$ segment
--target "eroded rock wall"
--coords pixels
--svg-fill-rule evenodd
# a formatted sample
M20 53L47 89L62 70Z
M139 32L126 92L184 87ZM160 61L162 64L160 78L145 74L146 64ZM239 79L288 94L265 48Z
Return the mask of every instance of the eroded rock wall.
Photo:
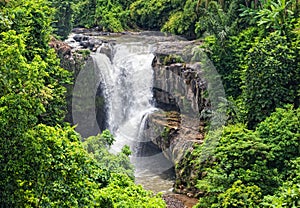
M148 125L147 129L152 142L160 148L168 159L172 161L175 166L176 175L175 192L184 193L193 196L197 195L197 190L194 183L195 174L194 167L185 165L184 155L192 151L195 144L202 144L204 139L205 129L205 119L201 117L202 112L208 111L211 107L207 96L207 83L203 76L200 66L196 63L176 63L176 59L170 61L170 55L166 54L157 54L153 60L154 80L153 93L156 106L160 110L153 113L148 117Z

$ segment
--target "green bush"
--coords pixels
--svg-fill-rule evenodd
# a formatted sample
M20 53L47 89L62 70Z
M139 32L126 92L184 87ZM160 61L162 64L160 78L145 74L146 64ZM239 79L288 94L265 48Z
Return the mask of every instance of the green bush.
M0 190L1 191L0 204L9 207L66 207L91 206L94 198L94 191L100 185L105 183L107 173L98 168L96 163L87 153L82 147L77 133L70 127L63 128L58 127L49 127L42 124L29 130L14 140L9 147L7 142L1 141L7 145L1 147L0 154L1 163ZM6 160L5 164L3 159Z
M183 1L182 5L178 5L178 7L179 11L173 10L167 21L164 24L161 29L164 32L169 32L173 34L180 35L182 35L189 38L194 38L196 37L195 32L195 25L197 18L196 6L197 2L190 0L186 0L188 1Z
M87 0L83 1L79 1L74 8L74 26L83 26L88 28L97 27L103 31L116 32L121 32L127 29L132 25L129 13L129 4L133 1L121 1L99 0Z
M164 203L160 196L155 196L150 192L143 190L141 186L136 186L133 181L133 169L128 157L131 153L129 147L125 146L117 156L112 154L107 150L115 140L108 131L104 131L102 135L90 138L84 143L90 154L84 148L79 134L75 132L73 128L63 122L66 90L64 86L70 83L69 73L60 67L54 50L49 48L50 33L53 29L50 27L52 10L47 6L48 2L42 0L34 1L12 0L0 3L0 99L0 207L96 207L98 198L106 198L107 191L101 191L108 186L120 193L128 188L128 191L117 196L112 203L113 207L121 206L125 203L131 205L138 201L138 207L163 207ZM122 185L122 189L116 187L111 177L117 178L118 185ZM110 194L115 194L112 189Z
M138 27L145 29L152 30L159 30L162 26L167 20L171 11L179 5L180 5L180 2L176 1L173 4L173 1L167 0L151 0L147 1L141 0L137 0L131 4L130 9L130 14L132 19Z
M239 180L235 182L234 183L231 188L230 188L225 191L226 192L219 195L219 201L220 207L227 208L243 208L241 207L248 208L257 208L261 201L262 196L261 191L259 187L255 185L251 186L246 186L242 183L243 182Z
M298 95L299 72L299 68L297 65L297 50L292 46L288 37L278 35L277 33L271 33L270 35L261 41L256 43L249 53L247 57L248 62L246 64L243 80L245 84L243 91L247 113L248 127L253 129L256 125L267 117L274 111L276 107L284 107L284 105L288 103L292 104L295 103Z
M258 126L256 131L247 130L243 125L234 125L228 126L223 129L220 135L217 131L213 134L209 134L202 146L196 148L194 151L198 156L198 160L192 157L194 166L206 173L205 175L199 173L197 187L203 193L197 207L276 207L269 205L275 202L282 204L278 207L291 207L299 204L299 192L300 174L299 169L300 141L299 108L295 109L291 106L288 106L284 109L278 109L262 122ZM216 141L215 135L221 136L215 146L211 140ZM203 162L203 155L207 155L205 156L207 162ZM211 146L216 148L213 150L209 149ZM205 153L210 151L210 156Z
M291 106L287 106L287 109L276 109L276 112L272 113L270 117L269 117L259 124L256 131L258 132L260 138L262 139L263 143L267 144L271 147L269 153L273 158L269 161L269 165L278 169L282 171L286 171L287 165L292 159L294 159L300 155L300 109L295 109Z
M160 194L154 196L152 192L144 190L140 185L135 185L133 181L128 178L128 176L120 174L113 174L110 179L109 184L106 188L102 189L98 193L96 200L96 207L104 207L111 208L115 207L130 208L164 208L166 205L162 199Z
M131 154L130 148L128 146L124 146L121 152L117 154L116 155L109 152L109 148L113 143L115 140L113 136L108 130L104 130L101 134L102 135L92 136L86 139L83 143L84 148L85 148L93 158L97 160L98 164L101 169L104 169L112 173L120 173L125 174L133 180L134 178L134 169L132 164L131 164L128 156Z
M231 126L225 127L213 155L216 161L214 165L206 170L207 176L198 182L197 186L201 191L206 191L210 194L218 194L227 190L235 181L240 180L246 185L249 186L255 185L259 186L264 194L268 193L272 193L280 181L277 175L277 171L274 169L270 169L266 166L269 159L269 151L270 147L262 142L255 132L246 129L242 126L237 125L235 126ZM206 151L204 147L201 151ZM264 184L260 182L264 180Z

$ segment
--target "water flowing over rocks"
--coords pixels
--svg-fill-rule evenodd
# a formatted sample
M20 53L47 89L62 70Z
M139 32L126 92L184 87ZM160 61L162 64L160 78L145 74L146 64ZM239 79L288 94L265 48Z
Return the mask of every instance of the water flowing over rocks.
M153 32L109 33L102 33L95 30L79 29L75 29L66 44L62 45L56 44L51 45L61 54L62 62L62 66L75 71L75 78L83 65L77 64L77 57L72 54L80 54L82 60L90 62L89 55L85 50L104 54L112 61L115 52L114 47L116 40L121 39L125 35L127 39L131 37L138 41L143 41L152 46L152 51L154 58L152 62L153 78L153 85L152 89L154 106L158 109L148 114L144 128L145 134L150 141L163 152L161 153L176 166L180 167L185 153L192 150L194 145L203 143L206 120L205 116L206 112L210 111L211 104L207 96L207 82L204 78L203 73L199 63L191 61L193 55L190 49L202 43L198 41L187 41L181 38L174 36L166 36L161 33ZM192 169L189 175L182 175L182 170L175 168L176 182L174 188L175 191L192 196L196 195L197 190L188 188L184 182L192 180L193 176ZM106 118L104 114L106 110L102 105L101 109L97 109L101 118ZM99 96L103 99L103 93L101 89L98 89ZM70 66L66 63L72 63ZM193 167L184 167L188 169Z

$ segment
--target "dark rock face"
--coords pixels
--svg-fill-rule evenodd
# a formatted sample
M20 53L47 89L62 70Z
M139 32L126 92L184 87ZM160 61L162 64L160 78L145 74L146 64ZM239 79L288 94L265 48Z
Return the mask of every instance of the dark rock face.
M84 41L88 41L90 38L91 37L81 34L77 34L75 35L74 35L73 39L78 42Z
M106 103L103 91L103 86L101 86L101 82L97 89L95 101L96 117L97 123L99 128L101 132L107 128L107 118L106 111L107 113Z
M103 43L101 47L99 52L105 54L112 62L113 58L113 54L114 56L112 45L113 43L111 42L109 43Z
M56 38L52 38L49 44L56 52L58 56L60 59L60 66L65 69L71 72L72 74L73 80L74 82L78 74L83 67L87 59L80 54L73 51L72 50L71 45L70 47L67 43L54 39ZM67 91L66 95L67 105L67 113L65 116L65 121L70 123L73 124L72 111L72 104L73 90L73 86L71 83L70 85L66 85Z
M156 63L153 63L154 77L154 81L153 92L157 107L167 111L175 110L184 114L188 114L192 116L201 113L201 111L209 109L210 105L209 100L205 96L207 88L207 83L203 78L203 74L201 70L197 64L192 65L190 64L174 63L166 66L161 64L161 61L159 57L156 57Z
M70 58L71 54L71 47L67 44L61 41L57 40L54 38L52 38L50 44L49 42L49 46L53 48L56 52L61 59L66 59Z
M72 102L74 95L73 91L75 82L78 75L87 64L90 69L94 67L93 61L88 57L90 56L85 56L80 53L75 49L74 51L67 43L57 40L53 38L50 43L50 47L54 48L60 59L61 67L71 72L73 80L73 84L68 85L66 86L67 90L66 96L67 104L67 113L65 117L65 121L70 123L74 125L72 113L73 113L72 108ZM95 101L96 117L97 123L95 128L102 130L106 129L106 112L104 96L102 91L101 86L98 86L96 93ZM92 47L92 43L93 39L91 39L87 36L80 34L78 34L73 37L74 40L83 42L89 40L90 42L89 47ZM87 84L93 79L87 77ZM83 112L88 109L82 109ZM89 127L85 128L89 130ZM81 135L84 136L86 135Z
M202 112L207 111L211 108L210 102L206 96L207 90L207 82L203 77L203 73L197 64L171 62L165 65L164 61L168 55L164 47L159 51L163 54L156 54L152 64L154 72L154 81L153 94L156 107L162 110L152 113L148 118L148 137L151 138L152 142L160 148L166 157L176 165L175 171L176 175L175 191L181 193L193 196L197 195L198 190L195 188L193 178L195 178L193 174L193 167L185 166L180 165L184 162L184 155L192 150L195 144L202 144L204 139L204 134L205 120L199 116ZM170 52L183 49L180 47L175 49L175 46ZM189 173L191 174L182 174L183 171ZM188 44L184 43L185 47ZM178 51L176 54L180 54Z
M173 162L174 165L179 163L183 157L186 151L191 148L196 143L201 144L203 140L203 134L204 124L197 119L188 118L175 111L170 111L166 112L161 110L151 114L148 118L147 134L148 138L151 138L151 141L161 149L166 158Z
M153 87L153 97L155 98L155 102L154 103L156 108L162 109L166 111L175 111L180 112L180 108L174 96L172 96L172 94L166 91L156 87Z

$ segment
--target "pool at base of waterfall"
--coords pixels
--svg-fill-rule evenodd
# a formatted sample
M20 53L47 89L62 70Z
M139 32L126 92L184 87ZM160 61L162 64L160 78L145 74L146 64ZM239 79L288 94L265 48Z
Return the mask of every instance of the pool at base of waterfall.
M135 183L142 186L144 189L153 191L155 193L159 193L159 192L164 194L173 193L173 188L174 180L171 178L164 179L164 178L158 175L152 175L146 176L148 175L144 173L140 176L136 175L135 179Z
M146 190L150 190L156 193L160 192L164 194L172 193L173 189L173 185L175 180L175 172L173 163L166 159L162 152L151 142L141 142L137 144L134 155L130 158L135 167L135 180L136 184L142 185Z

